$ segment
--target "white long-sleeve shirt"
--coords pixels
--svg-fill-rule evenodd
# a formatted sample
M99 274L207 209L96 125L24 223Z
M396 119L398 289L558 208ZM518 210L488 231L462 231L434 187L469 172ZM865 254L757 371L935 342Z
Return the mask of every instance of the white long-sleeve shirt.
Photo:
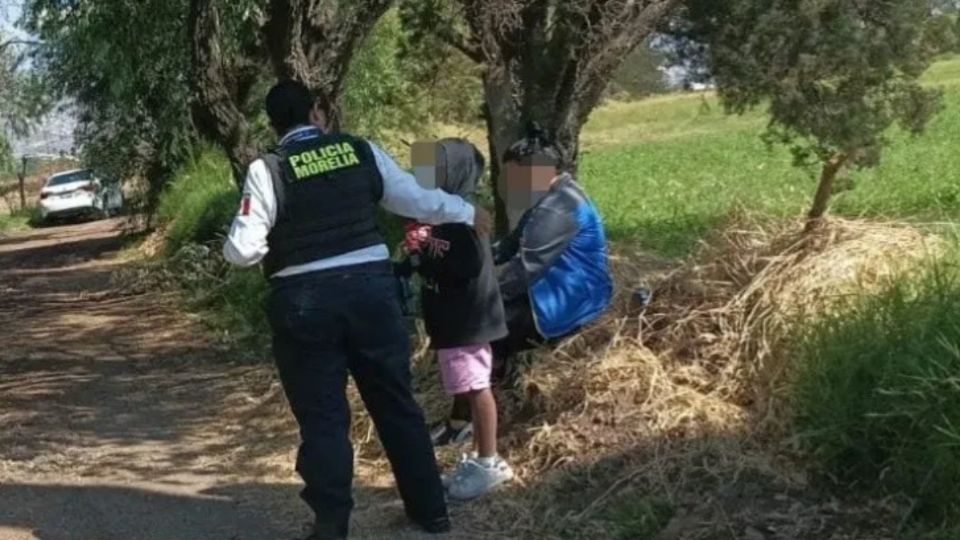
M421 187L413 175L403 170L392 158L376 145L370 143L378 169L383 179L383 197L379 203L389 212L430 224L457 223L474 224L475 208L459 197L437 190L428 190ZM250 165L244 187L242 208L234 220L223 248L224 257L232 264L245 267L257 264L269 253L267 237L276 220L277 210L276 197L269 171L263 160L257 160ZM270 277L283 277L332 268L390 259L389 249L384 243L339 255L281 269ZM303 133L312 128L304 127L290 132L281 142Z

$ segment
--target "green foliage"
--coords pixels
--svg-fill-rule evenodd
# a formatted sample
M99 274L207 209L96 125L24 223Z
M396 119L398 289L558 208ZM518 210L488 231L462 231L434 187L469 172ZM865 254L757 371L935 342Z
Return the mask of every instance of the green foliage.
M865 3L854 0L785 0L716 2L711 0L687 0L684 18L688 24L678 33L706 49L691 49L705 54L709 70L716 80L723 103L729 112L738 113L767 104L770 117L766 138L770 143L789 144L799 164L834 161L845 166L875 167L888 140L885 135L891 126L898 123L907 132L919 134L939 108L939 91L919 86L917 81L933 59L922 40L930 7L914 0L891 0Z
M933 56L952 52L956 50L960 43L958 39L956 22L954 17L950 15L938 15L930 18L925 26L923 36L923 48L926 54Z
M427 118L426 110L418 106L418 97L422 94L407 75L409 67L399 57L401 43L404 37L400 21L395 10L391 10L378 22L353 59L345 84L344 104L345 128L355 133L377 139L388 138L391 132L403 131L424 123Z
M955 21L954 26L954 34L957 39L957 44L953 52L960 52L960 16L954 16Z
M413 84L420 90L419 105L436 122L474 124L479 122L484 101L481 81L482 67L447 43L445 39L451 37L455 31L463 31L462 12L455 2L445 2L437 0L403 0L399 3L398 14L404 29L404 37L401 43L400 57Z
M204 321L214 329L222 333L229 342L253 345L249 349L259 353L267 343L270 334L264 306L269 287L258 267L241 269L228 265L220 253L220 242L209 242L205 244L187 244L163 261L162 276L185 293L189 306L201 314Z
M0 233L7 233L24 230L39 223L39 212L37 208L33 207L28 207L24 209L18 209L8 213L0 213Z
M929 6L932 13L954 13L960 10L960 2L957 0L928 0Z
M0 176L5 175L9 175L15 172L15 158L8 140L0 132Z
M49 97L45 91L36 72L22 68L26 57L25 47L16 40L10 39L0 31L0 125L0 129L24 136L29 130L30 124L48 110L50 103Z
M624 94L631 99L666 92L666 83L664 75L659 69L666 64L666 55L647 44L641 44L628 55L614 75L608 88L608 93Z
M960 525L960 345L960 262L956 257L933 265L917 278L897 280L882 295L859 299L837 313L811 325L798 346L798 377L793 393L799 438L832 476L844 484L906 494L917 501L917 514L939 523L944 517Z
M157 213L158 222L164 232L166 242L163 267L168 278L185 292L191 306L199 311L214 328L229 333L231 340L261 340L269 334L263 307L267 286L259 268L240 269L229 266L220 253L223 236L237 210L239 197L234 184L229 164L222 152L207 148L199 152L199 157L181 169L160 197Z
M418 0L405 2L399 9L391 9L378 22L353 59L345 82L344 107L346 129L382 142L391 149L403 147L402 139L430 137L429 128L432 122L457 123L474 123L478 120L482 99L478 67L451 48L443 46L410 23L408 11L414 5L422 7L427 4Z
M77 2L67 6L56 0L28 0L23 7L26 28L44 41L33 55L35 68L55 96L70 98L79 110L80 125L76 140L83 146L86 160L113 177L124 179L139 173L145 174L156 191L186 159L196 139L190 117L189 51L186 24L187 1L183 0Z
M165 228L168 254L174 254L190 243L205 243L217 239L229 225L238 208L239 196L233 182L228 162L222 153L211 150L200 152L199 157L184 167L161 195L157 212L158 223Z

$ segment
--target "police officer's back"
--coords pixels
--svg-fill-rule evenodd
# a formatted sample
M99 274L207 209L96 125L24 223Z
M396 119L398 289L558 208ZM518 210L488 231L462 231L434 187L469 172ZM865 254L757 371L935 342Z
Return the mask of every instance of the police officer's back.
M389 251L376 227L377 207L427 223L467 223L489 230L489 214L439 190L425 190L389 156L370 142L347 134L324 132L324 115L305 86L289 81L276 85L267 96L267 112L276 131L282 136L278 148L250 165L241 206L224 247L225 257L234 264L249 266L262 262L271 285L268 313L274 336L273 350L280 377L302 436L296 466L306 485L301 496L316 513L315 539L346 537L352 501L351 492L353 457L349 434L350 413L345 393L347 373L353 376L391 462L408 517L429 532L449 531L449 521L435 458L423 416L412 394L409 362L410 346L389 261Z

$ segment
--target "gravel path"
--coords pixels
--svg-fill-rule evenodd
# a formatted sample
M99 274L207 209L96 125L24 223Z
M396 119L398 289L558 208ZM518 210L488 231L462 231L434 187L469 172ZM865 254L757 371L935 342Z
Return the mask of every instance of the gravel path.
M123 245L121 220L112 220L38 230L0 240L0 483L0 540L271 540L291 538L301 533L310 516L297 496L299 484L291 469L297 436L268 364L233 361L230 354L210 341L198 322L179 312L169 297L155 293L128 295L112 289L110 274L125 263L115 256ZM358 480L354 531L359 538L415 537L403 524L402 511L381 467L380 472Z

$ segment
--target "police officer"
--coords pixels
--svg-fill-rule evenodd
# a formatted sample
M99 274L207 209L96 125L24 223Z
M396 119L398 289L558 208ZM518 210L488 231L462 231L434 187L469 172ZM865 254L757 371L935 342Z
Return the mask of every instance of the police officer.
M273 350L283 388L300 427L301 440L296 467L306 486L300 494L317 516L312 539L346 538L352 505L353 450L349 439L350 413L345 391L349 372L353 377L389 458L408 518L429 533L443 533L450 529L444 493L425 421L411 391L409 336L405 329L388 249L376 225L377 205L393 213L431 224L462 223L472 225L482 234L489 234L490 214L440 190L425 190L377 145L347 134L327 132L324 108L301 83L284 80L271 89L266 99L267 116L281 139L278 148L250 165L241 206L224 247L225 258L235 265L250 266L262 262L272 288L267 309L273 333Z

